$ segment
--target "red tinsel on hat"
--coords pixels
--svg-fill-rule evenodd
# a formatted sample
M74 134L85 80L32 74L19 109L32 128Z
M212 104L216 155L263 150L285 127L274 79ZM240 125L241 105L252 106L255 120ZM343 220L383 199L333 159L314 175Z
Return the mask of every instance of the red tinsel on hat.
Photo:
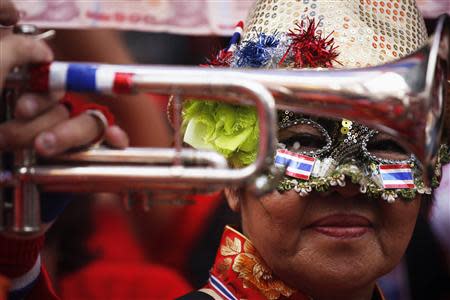
M234 53L225 49L221 49L218 54L207 60L207 64L202 64L201 66L221 67L229 67Z
M279 63L281 66L288 56L288 55L292 55L293 59L293 68L315 68L319 67L328 68L332 67L333 62L337 62L336 59L338 55L337 49L338 47L334 45L334 38L331 38L332 32L324 38L319 30L317 30L317 25L314 19L310 20L308 18L308 25L303 21L296 24L297 28L289 31L288 35L291 39L291 44L282 58Z

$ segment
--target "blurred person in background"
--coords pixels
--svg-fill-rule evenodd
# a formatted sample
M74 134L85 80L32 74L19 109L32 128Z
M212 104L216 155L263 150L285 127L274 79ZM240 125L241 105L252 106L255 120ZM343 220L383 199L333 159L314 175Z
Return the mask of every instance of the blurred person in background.
M89 113L84 113L70 118L70 105L87 103L82 95L65 95L63 100L76 99L67 105L49 99L48 95L26 94L18 100L15 110L15 119L0 125L0 134L2 138L1 150L14 150L25 147L34 147L39 155L51 156L72 148L87 145L93 142L103 133L109 145L122 148L129 144L129 139L125 132L114 124L100 124L96 117ZM170 297L170 293L178 293L190 287L175 271L149 263L141 257L133 261L136 255L131 258L124 262L103 261L87 270L84 279L95 278L95 281L84 280L73 292L69 289L66 299L101 299L113 297L140 297L151 298ZM56 294L51 287L40 253L43 245L43 232L24 240L5 234L0 235L0 273L2 277L1 291L4 297L4 288L9 287L9 299L57 299ZM134 145L163 146L170 144L170 133L163 116L146 95L117 100L108 99L113 103L106 102L113 110L117 110L118 123L127 125ZM12 35L9 28L2 28L0 81L1 87L6 76L14 67L32 63L46 63L54 59L54 53L41 41L36 41L29 37ZM98 32L83 36L86 42L86 53L77 48L81 60L91 59L113 63L132 63L115 34L106 32ZM45 231L64 207L72 195L65 194L57 196L42 195L42 215ZM18 14L11 2L2 0L0 8L1 25L10 26L18 22ZM81 210L84 214L70 220L83 229L73 233L83 235L83 230L90 230L88 223L83 223L93 212L89 210ZM104 48L99 51L90 48L92 41L90 37L118 50L112 54ZM62 47L54 46L59 59L64 52L66 59L71 59L70 51ZM109 120L114 119L103 105L94 106ZM108 286L115 281L126 282L126 277L130 284ZM48 251L50 260L59 254L60 247L56 252ZM87 243L75 234L72 239L81 243ZM125 238L126 244L119 247L125 247L133 242ZM150 278L154 284L153 290L148 283ZM114 217L105 221L114 224ZM136 282L141 282L142 288L136 287ZM143 131L142 126L153 129ZM66 40L61 43L65 46L70 40ZM4 282L3 277L7 278L9 283ZM78 40L71 41L80 44ZM55 40L54 45L59 43Z

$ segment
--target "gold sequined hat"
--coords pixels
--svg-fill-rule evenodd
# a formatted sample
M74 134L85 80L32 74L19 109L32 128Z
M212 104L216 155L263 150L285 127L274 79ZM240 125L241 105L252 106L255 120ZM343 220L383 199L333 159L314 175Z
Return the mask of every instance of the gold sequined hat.
M416 50L427 41L427 33L423 18L413 0L388 0L384 1L372 0L286 0L257 0L254 5L248 18L243 36L243 41L255 38L258 33L272 34L277 33L286 33L295 28L297 23L302 20L316 19L318 29L323 35L332 37L339 51L338 64L333 64L333 67L344 67L348 68L372 66L386 63L404 56Z

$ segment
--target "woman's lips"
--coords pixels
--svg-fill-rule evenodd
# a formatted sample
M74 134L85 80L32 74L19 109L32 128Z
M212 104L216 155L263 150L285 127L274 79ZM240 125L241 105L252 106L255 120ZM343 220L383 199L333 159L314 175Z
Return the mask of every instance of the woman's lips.
M313 222L312 224L307 227L314 230L319 233L332 237L337 238L354 238L361 237L372 229L372 224L368 218L359 215L353 214L336 214L334 215L330 215Z

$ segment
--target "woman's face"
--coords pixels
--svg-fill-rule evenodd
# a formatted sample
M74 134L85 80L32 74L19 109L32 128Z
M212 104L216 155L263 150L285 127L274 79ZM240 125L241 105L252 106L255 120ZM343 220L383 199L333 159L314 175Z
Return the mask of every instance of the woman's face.
M317 294L323 288L340 290L360 288L370 285L379 277L395 267L404 253L413 231L420 206L420 199L408 202L399 200L391 204L381 200L370 200L359 192L359 187L347 183L347 187L340 187L325 193L313 193L306 197L301 197L293 190L281 194L276 192L261 198L256 198L249 192L239 197L229 192L228 199L230 206L241 213L244 234L250 239L274 273L288 284L311 295Z

